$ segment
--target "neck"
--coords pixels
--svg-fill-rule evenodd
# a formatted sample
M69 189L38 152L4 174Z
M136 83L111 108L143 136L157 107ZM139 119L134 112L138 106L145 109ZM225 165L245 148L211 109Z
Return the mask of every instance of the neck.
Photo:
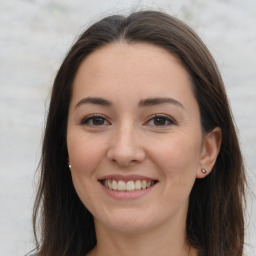
M158 226L154 228L154 229L131 233L122 232L118 232L114 230L97 225L97 220L96 223L97 245L87 256L120 256L118 255L127 256L153 256L157 255L166 256L196 256L198 255L196 250L188 245L185 238L185 223L174 223L171 229L169 225Z

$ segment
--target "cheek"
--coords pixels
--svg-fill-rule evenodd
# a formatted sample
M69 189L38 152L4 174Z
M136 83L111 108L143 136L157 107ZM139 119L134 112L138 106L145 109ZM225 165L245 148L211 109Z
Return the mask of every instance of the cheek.
M84 176L91 174L95 169L104 155L103 149L97 140L90 138L90 136L79 135L79 133L75 133L75 134L70 133L68 136L68 151L70 162L72 166L72 170L74 170L77 174L78 175L86 175Z
M182 206L187 207L189 196L196 178L196 172L198 167L199 157L199 148L196 143L190 143L186 140L176 138L172 140L172 143L168 143L162 150L157 150L155 161L158 167L165 183L163 187L162 195L165 200L162 201L162 207L169 207L169 211L172 212L182 208ZM167 200L169 203L165 204Z
M82 133L79 134L79 131L71 133L70 131L67 138L69 159L71 164L71 170L72 180L76 191L80 199L86 207L88 209L93 212L94 210L93 198L96 196L97 192L94 187L95 187L95 182L97 179L96 174L96 170L102 159L104 154L103 150L99 143L95 138L91 140L90 136L86 136ZM93 196L91 191L95 192Z
M200 157L200 147L201 143L200 136L186 136L183 134L176 134L165 140L159 142L154 148L155 162L161 170L163 175L167 178L169 178L176 182L186 182L186 180L194 180L198 166Z
M88 201L89 191L92 189L93 183L97 179L95 170L96 170L102 159L104 154L104 149L100 145L100 141L90 138L90 136L86 136L83 132L75 130L74 131L70 130L67 137L68 151L69 159L71 166L71 173L74 186L80 198L84 203Z

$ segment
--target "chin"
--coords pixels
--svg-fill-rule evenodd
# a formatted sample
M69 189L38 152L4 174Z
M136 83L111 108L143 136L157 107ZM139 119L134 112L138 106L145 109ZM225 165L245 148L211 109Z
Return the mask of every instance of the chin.
M146 224L148 223L143 223L132 221L127 220L123 221L119 221L115 223L108 223L108 228L115 231L116 232L128 234L141 233L146 231L150 229L150 225Z
M141 212L141 210L139 214L134 212L134 209L133 211L129 211L125 210L125 214L122 210L117 213L113 213L108 217L110 218L99 219L95 221L95 225L103 226L111 230L114 230L115 232L128 233L132 234L133 233L139 233L153 229L159 225L159 221L156 221L156 218L152 217L155 215Z

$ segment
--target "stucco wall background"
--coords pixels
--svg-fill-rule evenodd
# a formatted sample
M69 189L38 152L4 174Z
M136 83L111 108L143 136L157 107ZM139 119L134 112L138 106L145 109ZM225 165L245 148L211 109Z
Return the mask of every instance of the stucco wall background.
M224 79L236 122L239 130L239 136L246 162L247 174L252 191L256 192L256 90L256 0L161 0L156 1L80 0L73 1L63 0L14 0L8 1L0 0L0 152L0 255L6 256L23 255L33 248L32 226L31 216L36 184L36 180L34 175L40 156L40 145L50 90L54 77L62 59L76 36L87 26L107 14L123 12L142 7L152 7L164 10L184 20L196 30L205 42L216 59ZM248 195L248 222L247 235L247 255L251 256L256 255L256 199Z

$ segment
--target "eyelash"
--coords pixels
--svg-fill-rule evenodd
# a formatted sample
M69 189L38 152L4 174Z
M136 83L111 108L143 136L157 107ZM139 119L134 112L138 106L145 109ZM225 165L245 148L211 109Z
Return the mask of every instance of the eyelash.
M96 119L100 119L104 122L108 122L108 125L111 124L105 117L100 115L95 114L93 115L88 116L81 121L82 126L83 125L94 126L98 126L107 125L105 124L101 124L99 125L91 123L91 124L88 122L92 122L96 120Z
M168 116L162 114L159 114L155 115L149 119L146 123L148 124L152 121L155 123L153 124L148 126L164 127L170 126L171 125L175 125L176 123L173 119ZM155 121L156 122L157 119L159 119L165 122L166 123L164 125L156 125ZM169 123L167 124L166 124L167 121Z
M168 116L162 114L158 114L153 116L149 119L149 120L144 123L150 126L162 127L166 127L171 125L175 125L176 123L173 119ZM97 127L95 126L111 125L111 124L105 117L100 115L95 114L93 115L88 116L81 121L81 125L93 126ZM164 123L163 125L157 125L156 122L157 119L158 119L165 122ZM102 122L104 123L96 124L93 122L97 120ZM153 120L154 124L150 124ZM168 122L168 124L165 123ZM107 121L107 125L106 123Z

